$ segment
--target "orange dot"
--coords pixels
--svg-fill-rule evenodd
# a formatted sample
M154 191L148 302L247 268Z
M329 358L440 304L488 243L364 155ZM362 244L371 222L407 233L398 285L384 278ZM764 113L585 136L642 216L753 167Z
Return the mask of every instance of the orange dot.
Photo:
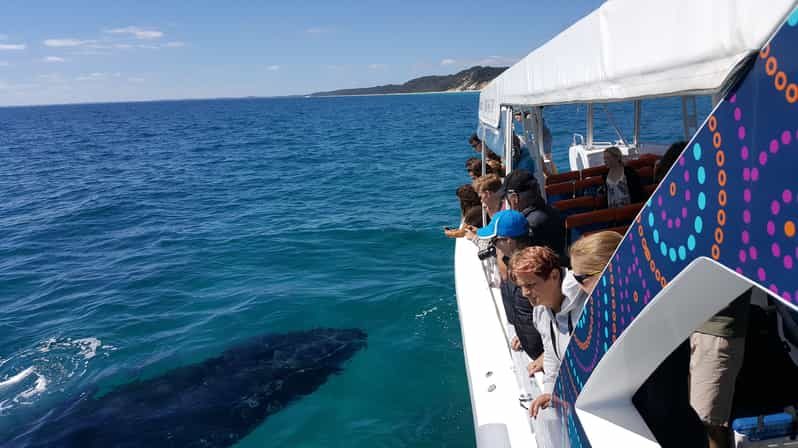
M725 161L725 154L722 150L718 150L716 153L716 165L720 167L724 165Z
M789 103L795 103L798 98L798 87L795 83L791 83L787 86L785 94L786 98Z
M670 196L675 196L676 192L676 186L675 182L671 182L669 186L669 190Z
M727 180L727 176L725 170L721 169L718 173L718 182L720 186L725 186Z
M767 45L765 47L761 49L759 53L759 57L763 59L768 57L770 52L770 47L771 46Z
M725 191L726 190L720 190L718 194L718 201L721 206L725 206L727 202L727 195Z
M717 126L717 120L715 116L713 115L714 116L710 116L708 123L709 128L711 132L714 132L716 130Z
M612 320L615 321L617 320L617 316L615 311L613 311L612 316Z
M719 258L720 254L720 249L718 245L717 244L713 244L711 251L712 258L716 260Z
M724 226L726 221L726 215L725 211L721 209L722 210L718 210L717 217L718 224L721 224L719 225Z
M724 236L722 229L719 227L715 229L714 235L716 243L721 244L722 244Z
M722 140L721 136L719 132L715 132L713 135L713 145L716 149L720 147L721 145Z
M776 72L778 68L778 64L776 58L773 56L771 56L767 59L766 64L766 72L768 76L773 76Z
M780 90L784 90L787 85L787 78L786 74L782 71L779 71L776 75L774 79L774 84L777 90L782 91Z
M663 288L666 287L667 283L666 279L663 277L660 278L660 283Z
M790 237L794 237L794 236L796 232L796 227L794 222L792 221L786 221L784 225L784 231L786 236Z
M639 292L635 291L633 293L633 299L635 303L637 303L639 299L638 293Z

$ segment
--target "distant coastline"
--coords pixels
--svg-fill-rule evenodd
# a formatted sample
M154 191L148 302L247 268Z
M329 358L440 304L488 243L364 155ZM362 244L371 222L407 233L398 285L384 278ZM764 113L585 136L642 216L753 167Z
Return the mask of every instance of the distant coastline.
M316 97L347 96L359 96L405 94L470 92L480 91L487 84L507 69L507 67L495 67L475 66L451 75L437 76L427 76L413 79L403 84L394 84L365 88L343 89L313 93L305 96Z

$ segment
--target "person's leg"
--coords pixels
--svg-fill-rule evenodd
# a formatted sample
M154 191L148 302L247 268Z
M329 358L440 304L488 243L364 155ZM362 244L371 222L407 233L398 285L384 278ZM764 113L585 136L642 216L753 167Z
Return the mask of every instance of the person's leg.
M691 337L690 384L690 403L693 407L706 427L710 448L728 448L731 442L728 426L731 413L736 379L742 365L744 353L744 338L728 339L695 332Z

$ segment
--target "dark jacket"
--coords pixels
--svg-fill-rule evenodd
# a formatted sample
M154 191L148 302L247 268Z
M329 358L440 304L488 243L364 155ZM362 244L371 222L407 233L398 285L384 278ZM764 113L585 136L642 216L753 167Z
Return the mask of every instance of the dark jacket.
M558 210L552 207L545 203L528 207L521 212L528 220L531 245L542 246L546 246L550 248L562 258L566 258L565 247L565 229L564 222Z
M507 279L502 281L500 288L503 302L508 322L513 325L522 347L530 358L535 359L543 353L543 343L540 335L533 323L533 307L521 292L520 288L515 285L511 280Z

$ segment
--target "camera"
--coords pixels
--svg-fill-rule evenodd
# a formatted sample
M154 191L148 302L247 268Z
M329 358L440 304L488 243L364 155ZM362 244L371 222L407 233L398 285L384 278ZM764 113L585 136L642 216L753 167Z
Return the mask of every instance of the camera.
M478 251L477 255L479 259L483 261L496 256L496 248L492 240L479 240L478 245Z

